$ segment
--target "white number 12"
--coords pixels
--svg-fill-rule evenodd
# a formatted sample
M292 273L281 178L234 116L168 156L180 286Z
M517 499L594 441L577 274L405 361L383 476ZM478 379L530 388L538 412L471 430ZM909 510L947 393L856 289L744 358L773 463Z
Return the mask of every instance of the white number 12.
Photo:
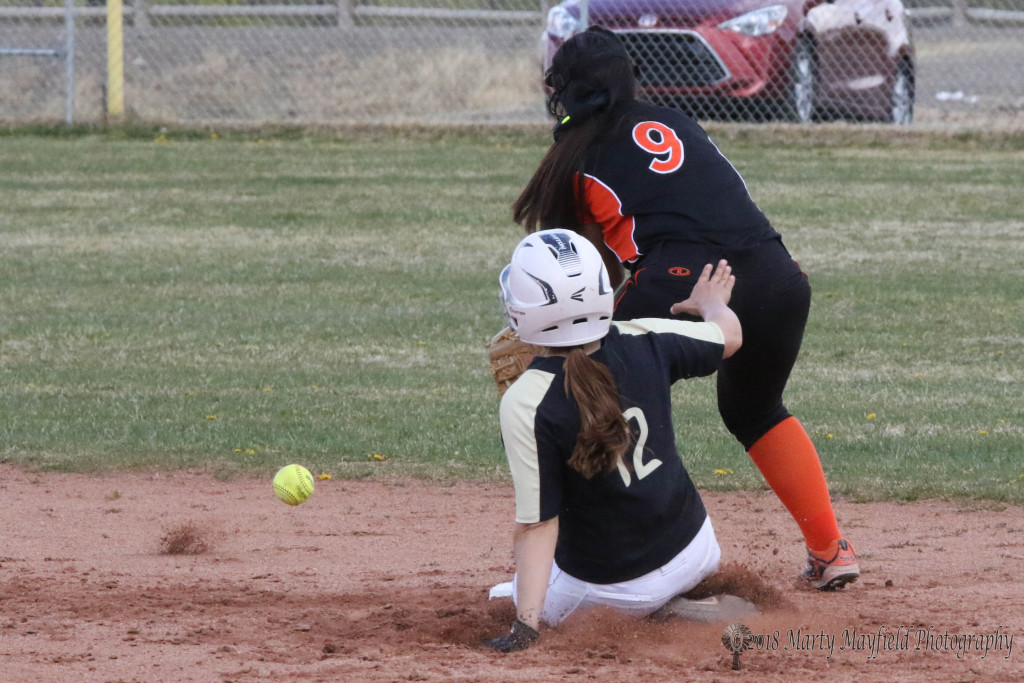
M663 462L656 458L647 463L643 463L643 453L649 430L644 414L639 407L632 407L623 412L623 418L628 422L635 418L639 428L639 433L636 444L633 450L633 468L638 481L644 478L658 468ZM627 487L631 484L632 478L629 470L620 458L617 464L618 471L624 483Z

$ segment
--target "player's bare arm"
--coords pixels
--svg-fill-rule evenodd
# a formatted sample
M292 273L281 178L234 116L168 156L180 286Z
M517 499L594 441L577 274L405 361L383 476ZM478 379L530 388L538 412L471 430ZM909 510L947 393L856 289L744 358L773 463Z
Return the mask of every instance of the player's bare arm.
M485 642L486 646L501 652L512 652L528 648L539 636L538 630L552 568L558 533L558 517L546 521L532 524L517 523L513 537L513 548L516 566L516 591L517 617L508 634Z
M686 314L699 316L705 321L717 324L722 330L725 340L724 358L728 358L736 352L742 344L742 329L736 315L728 306L736 279L727 261L723 259L719 261L717 268L710 264L706 265L687 299L672 306L670 311L673 315Z
M517 575L517 618L537 630L544 603L552 566L558 534L558 517L535 524L525 524L517 523L513 538L513 546Z

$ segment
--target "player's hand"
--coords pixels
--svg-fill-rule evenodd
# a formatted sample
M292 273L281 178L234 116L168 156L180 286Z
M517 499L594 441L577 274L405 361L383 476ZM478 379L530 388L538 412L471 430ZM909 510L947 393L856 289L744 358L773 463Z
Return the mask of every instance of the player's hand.
M538 631L519 619L516 619L513 623L509 633L503 636L485 641L483 645L499 652L505 653L524 650L537 640L539 636Z
M709 310L728 305L736 279L727 261L723 259L718 262L717 270L711 263L706 265L687 299L672 306L669 311L674 315L685 314L698 316L706 320Z
M715 270L711 264L705 266L688 299L673 305L670 310L672 314L688 314L698 316L708 323L714 323L721 329L723 336L723 358L729 358L739 350L742 345L742 328L736 314L728 306L736 279L727 261L722 259Z

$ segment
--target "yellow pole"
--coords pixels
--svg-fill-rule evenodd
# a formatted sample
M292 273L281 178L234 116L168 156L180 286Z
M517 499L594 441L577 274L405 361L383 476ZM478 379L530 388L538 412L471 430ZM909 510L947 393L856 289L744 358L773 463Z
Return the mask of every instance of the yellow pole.
M108 77L107 82L107 114L113 118L124 118L123 68L123 19L122 0L107 0Z

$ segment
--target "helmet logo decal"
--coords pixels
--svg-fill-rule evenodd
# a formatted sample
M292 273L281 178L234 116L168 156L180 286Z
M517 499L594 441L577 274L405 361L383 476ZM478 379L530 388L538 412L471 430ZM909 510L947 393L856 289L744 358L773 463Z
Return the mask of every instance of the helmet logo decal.
M572 242L570 235L564 232L556 231L548 233L540 233L541 239L548 247L562 269L570 278L580 275L583 271L582 262L575 246Z
M578 290L571 295L571 299L579 302L583 302L583 294L586 288L587 287L583 287Z

